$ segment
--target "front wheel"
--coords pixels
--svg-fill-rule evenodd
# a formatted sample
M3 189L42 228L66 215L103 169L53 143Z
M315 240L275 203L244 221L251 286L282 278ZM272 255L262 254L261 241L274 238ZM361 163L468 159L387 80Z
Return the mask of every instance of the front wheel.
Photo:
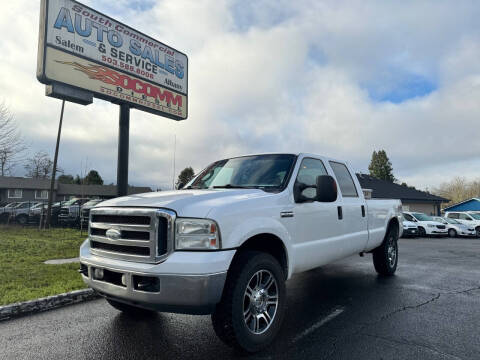
M240 350L248 352L255 352L261 350L273 341L281 326L284 316L286 296L285 282L285 275L278 261L271 255L255 251L245 251L238 256L231 268L228 276L221 302L217 306L212 316L212 324L217 335L226 344Z
M453 229L449 229L448 232L449 237L453 237L453 238L457 236L457 234L455 230Z
M395 226L391 226L388 230L387 234L382 244L377 248L373 252L373 261L375 269L380 275L390 276L394 274L396 270L398 262L398 230Z
M426 236L426 232L424 228L423 227L419 227L418 229L419 235L420 237L424 237Z

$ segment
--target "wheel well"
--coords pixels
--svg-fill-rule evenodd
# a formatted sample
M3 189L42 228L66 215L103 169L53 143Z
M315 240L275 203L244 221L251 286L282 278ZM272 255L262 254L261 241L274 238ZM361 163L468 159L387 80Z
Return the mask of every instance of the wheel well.
M280 264L283 270L285 275L286 280L288 276L288 258L286 249L281 239L275 235L268 233L262 233L254 236L245 241L239 248L233 260L233 262L240 252L247 250L252 250L264 252L269 254L273 256Z
M390 220L387 227L387 233L389 229L393 227L396 227L397 231L399 231L399 223L397 218L395 217L391 219Z

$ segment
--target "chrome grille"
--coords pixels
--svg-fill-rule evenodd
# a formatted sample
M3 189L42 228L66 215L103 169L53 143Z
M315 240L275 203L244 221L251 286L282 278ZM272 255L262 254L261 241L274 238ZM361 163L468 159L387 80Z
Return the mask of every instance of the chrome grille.
M176 215L173 211L162 209L140 208L115 208L101 207L90 209L89 234L90 245L92 254L104 257L132 261L155 263L162 261L173 248L174 223Z

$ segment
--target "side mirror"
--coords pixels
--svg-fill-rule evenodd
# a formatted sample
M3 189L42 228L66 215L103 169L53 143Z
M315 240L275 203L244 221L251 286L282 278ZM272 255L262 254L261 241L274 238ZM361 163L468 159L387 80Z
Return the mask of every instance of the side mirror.
M316 200L320 202L332 202L336 201L338 194L337 185L335 180L332 176L328 175L322 175L317 177L316 187L317 193Z
M177 188L178 190L182 189L185 185L184 183L179 183L179 184Z

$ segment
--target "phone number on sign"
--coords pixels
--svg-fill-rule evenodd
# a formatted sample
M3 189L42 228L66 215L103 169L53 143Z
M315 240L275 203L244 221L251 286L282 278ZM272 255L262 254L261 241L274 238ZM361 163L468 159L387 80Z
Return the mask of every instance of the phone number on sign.
M154 75L153 74L139 68L134 67L134 66L103 55L102 56L102 61L105 63L110 64L114 66L119 67L126 70L148 78L153 79Z

